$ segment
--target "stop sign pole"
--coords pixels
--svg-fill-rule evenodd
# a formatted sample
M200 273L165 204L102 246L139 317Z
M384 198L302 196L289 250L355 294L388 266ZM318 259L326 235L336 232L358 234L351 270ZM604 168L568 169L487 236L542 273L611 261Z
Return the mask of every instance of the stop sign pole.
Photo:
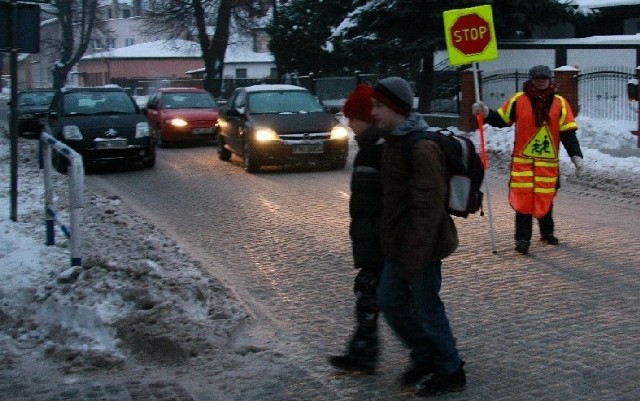
M445 29L445 35L450 65L472 64L475 94L475 101L480 103L480 97L478 71L478 62L498 59L497 42L493 22L492 10L490 5L484 5L470 8L449 10L443 13L443 17ZM484 181L488 210L492 253L497 253L495 241L491 202L489 178L486 174ZM480 136L481 154L485 170L488 170L488 159L485 145L484 124L484 118L483 113L478 113L477 119Z

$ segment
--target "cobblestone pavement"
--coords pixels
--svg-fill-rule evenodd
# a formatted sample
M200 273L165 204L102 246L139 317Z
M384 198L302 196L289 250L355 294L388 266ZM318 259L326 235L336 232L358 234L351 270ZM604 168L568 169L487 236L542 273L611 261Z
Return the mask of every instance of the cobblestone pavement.
M490 175L491 200L497 253L492 255L487 216L456 220L461 240L459 250L444 262L442 295L466 366L468 384L465 392L438 397L442 400L640 400L640 323L640 247L640 199L617 199L614 194L597 192L566 182L555 205L556 232L562 243L554 248L534 241L528 257L512 251L513 213L507 203L504 176ZM262 326L258 330L277 340L288 365L279 385L271 381L258 400L385 400L414 398L412 390L401 390L396 380L408 364L408 353L382 322L382 356L377 375L361 376L336 373L326 363L327 356L343 351L353 323L352 269L348 228L349 167L340 171L269 171L251 175L241 170L239 159L229 163L220 162L211 148L162 149L156 169L133 174L88 176L88 184L114 191L181 242L190 253L244 300ZM188 400L243 399L224 396L225 389L208 392L208 382L197 382L195 371L189 382L166 374L95 385L50 400ZM259 388L265 383L239 381L238 385Z

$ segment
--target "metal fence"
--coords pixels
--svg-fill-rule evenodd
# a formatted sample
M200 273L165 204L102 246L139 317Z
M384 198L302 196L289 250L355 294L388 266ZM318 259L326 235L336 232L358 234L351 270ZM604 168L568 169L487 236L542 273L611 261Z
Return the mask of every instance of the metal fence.
M630 101L627 91L627 84L636 77L635 68L615 67L609 67L585 68L577 76L579 91L579 111L580 115L593 118L629 121L637 121L638 115L638 102Z
M638 122L638 102L630 101L627 92L627 84L635 78L635 68L629 67L615 67L603 66L583 70L575 77L578 81L578 110L573 110L581 116L600 119L619 120ZM515 70L498 70L482 77L481 82L482 101L493 109L500 107L514 92L522 90L522 85L528 78L528 72Z
M493 109L497 109L514 93L522 90L522 85L528 78L528 72L510 69L508 70L501 70L495 71L481 78L481 98L483 102Z

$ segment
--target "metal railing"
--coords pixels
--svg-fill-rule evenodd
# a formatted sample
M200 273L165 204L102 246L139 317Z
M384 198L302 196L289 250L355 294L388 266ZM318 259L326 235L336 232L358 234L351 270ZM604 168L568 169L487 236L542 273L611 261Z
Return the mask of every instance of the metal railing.
M59 225L62 231L70 241L71 259L71 266L80 266L82 261L81 253L82 239L81 227L84 183L84 170L82 156L66 145L43 131L40 138L41 154L41 165L44 171L45 212L46 246L55 245L55 223ZM53 168L52 159L52 151L56 151L68 159L70 163L68 170L69 184L69 214L70 222L68 226L62 221L54 207L53 197L52 172Z
M482 101L493 109L497 109L514 93L522 90L522 85L528 78L528 72L509 69L507 70L499 70L482 77L481 84Z
M582 70L576 77L578 84L578 110L573 111L581 116L600 119L619 120L636 122L638 118L638 102L630 101L627 92L627 85L629 81L635 78L635 68L629 67L619 67L601 66ZM499 70L483 76L481 80L481 90L483 102L493 109L500 107L508 97L517 91L521 91L523 83L528 79L528 72L515 70Z
M627 85L629 81L636 78L635 68L607 66L587 69L580 71L576 78L578 82L578 91L579 115L587 117L614 120L637 121L638 115L637 102L630 100L627 93Z

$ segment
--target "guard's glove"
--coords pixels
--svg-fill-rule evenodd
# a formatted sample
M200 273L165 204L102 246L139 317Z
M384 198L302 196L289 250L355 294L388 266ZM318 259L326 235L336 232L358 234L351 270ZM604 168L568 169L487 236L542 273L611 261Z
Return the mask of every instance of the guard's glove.
M582 157L578 156L574 156L570 158L575 167L575 176L578 177L581 175L584 164Z
M489 111L489 107L481 101L472 104L472 114L476 116L480 114L482 112L484 118L488 117Z

